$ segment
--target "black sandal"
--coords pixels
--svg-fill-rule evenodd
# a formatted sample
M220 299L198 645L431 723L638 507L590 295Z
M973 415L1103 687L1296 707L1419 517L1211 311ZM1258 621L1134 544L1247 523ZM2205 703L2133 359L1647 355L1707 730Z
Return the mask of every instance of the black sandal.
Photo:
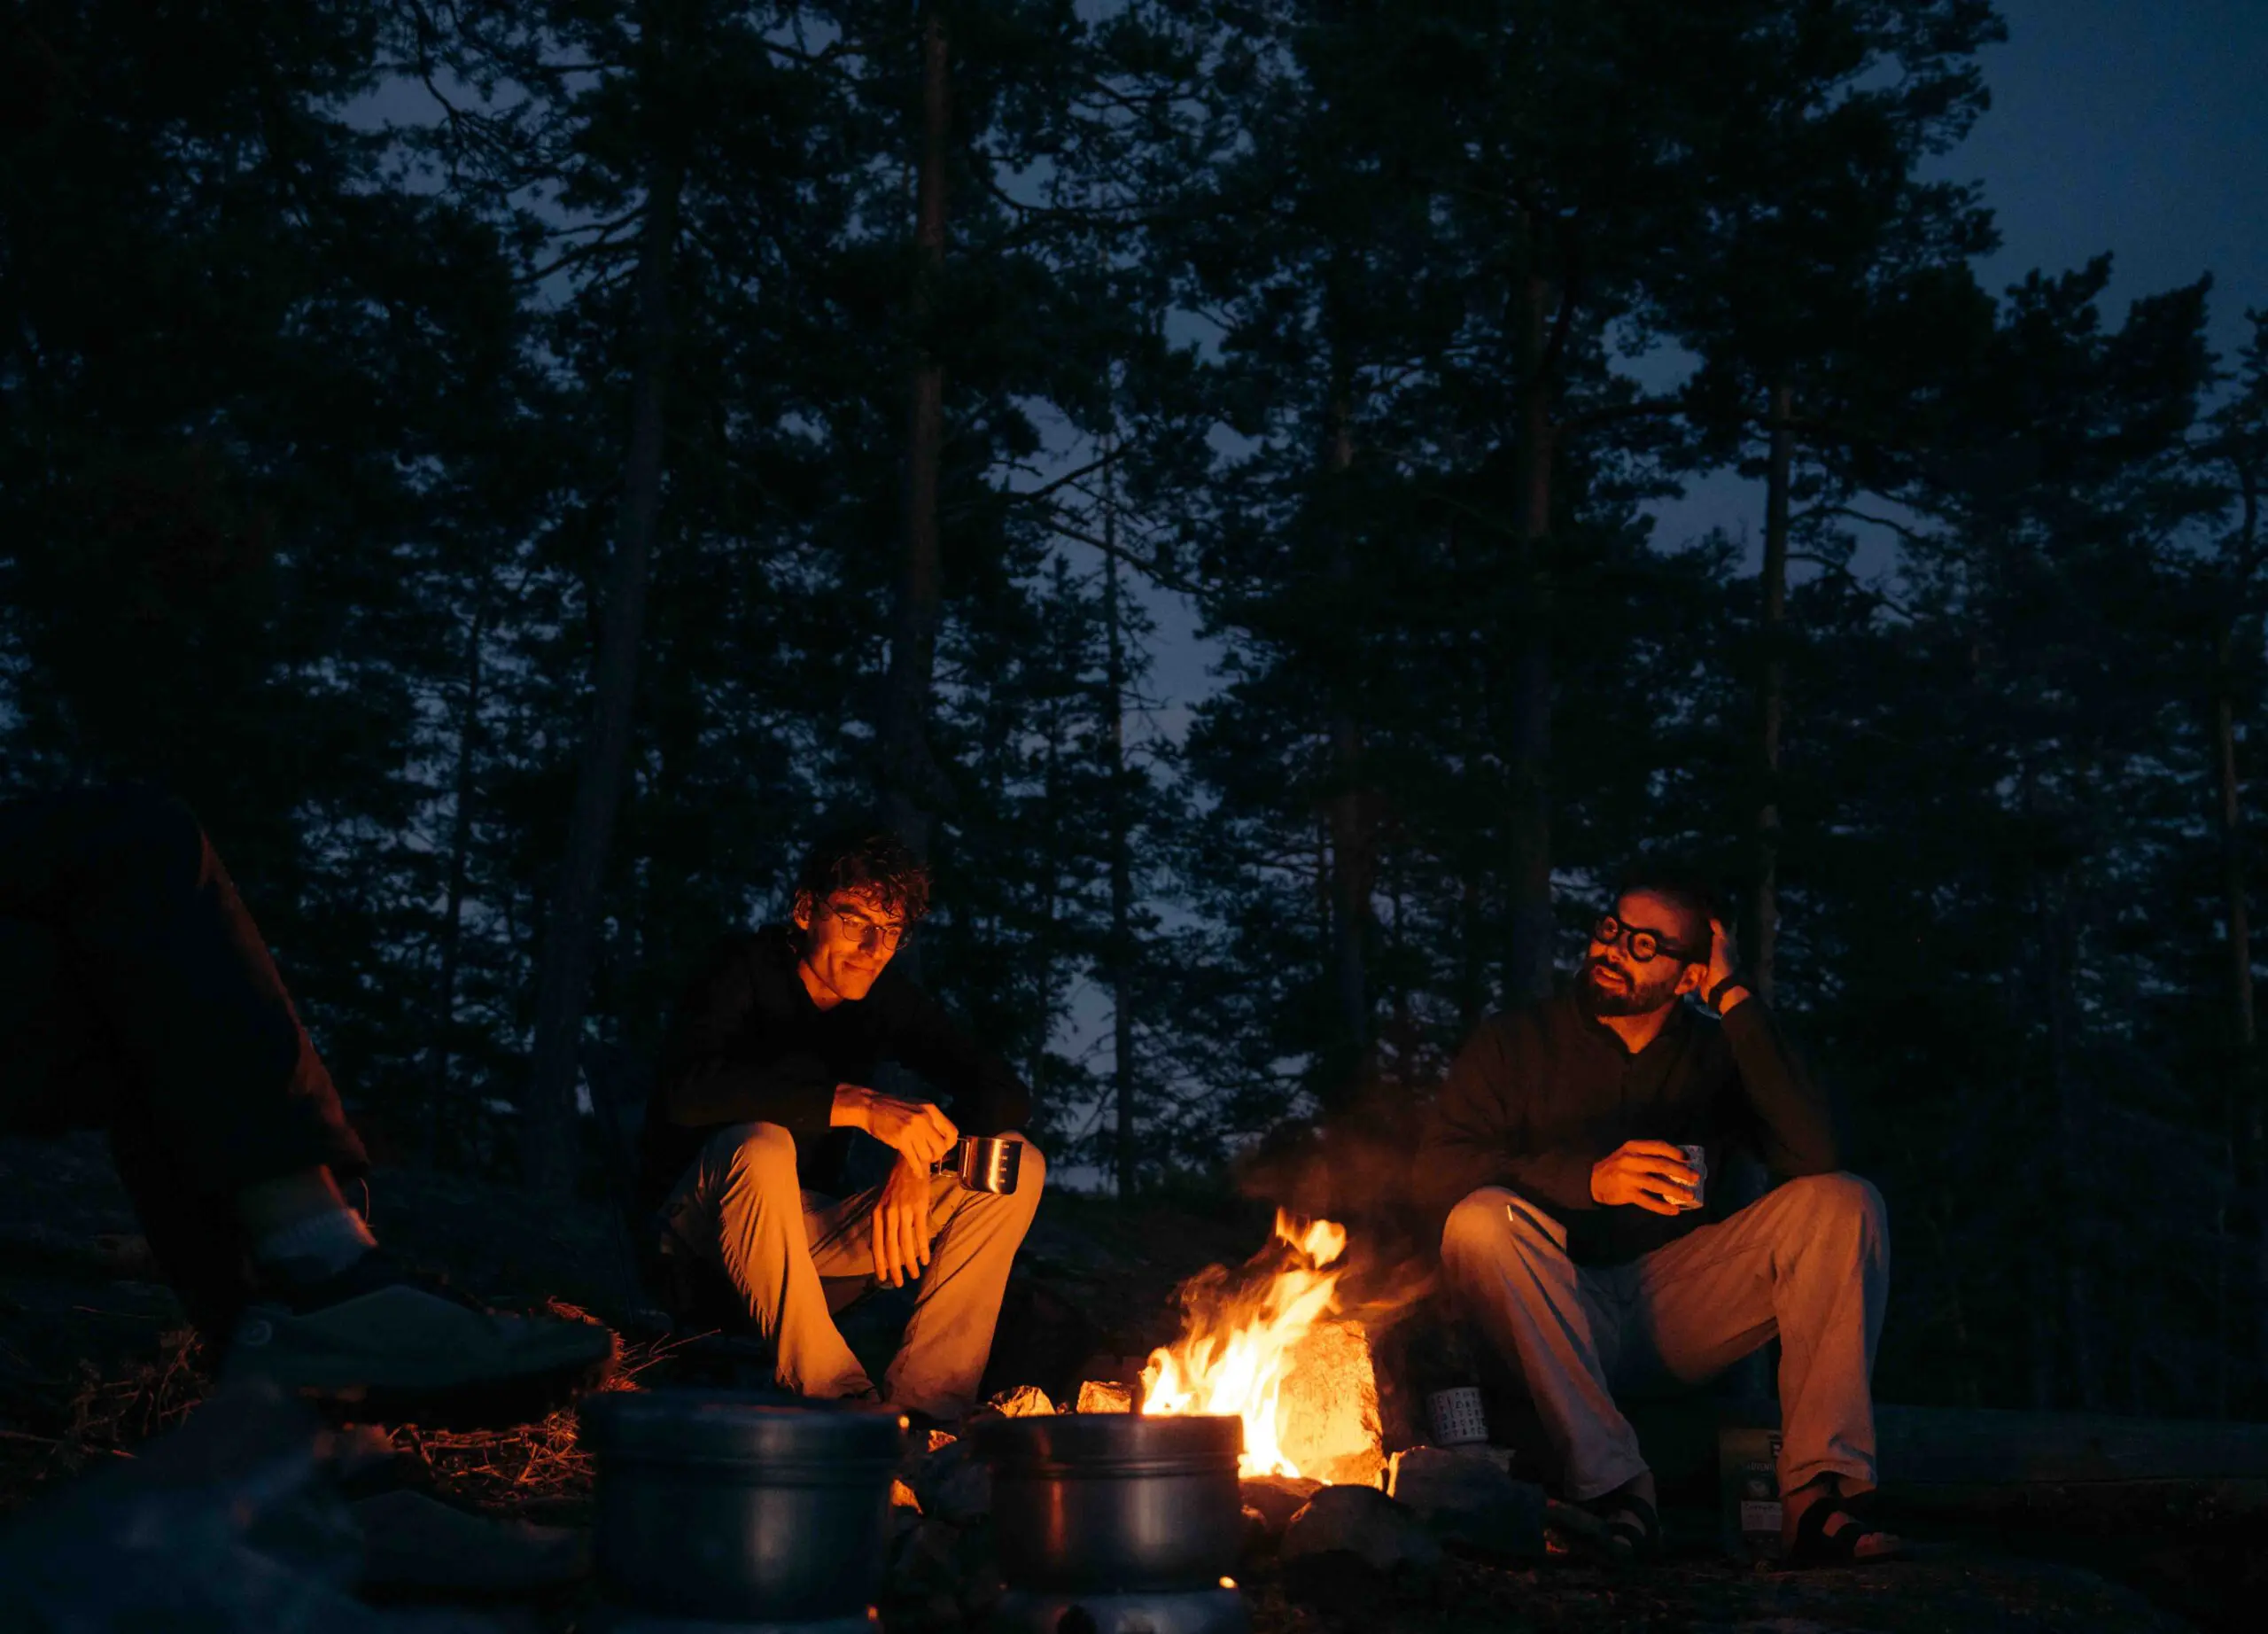
M1619 1565L1655 1560L1661 1552L1661 1531L1658 1509L1650 1502L1630 1492L1618 1490L1582 1506L1604 1523L1608 1557Z
M1838 1494L1830 1492L1809 1504L1798 1520L1786 1562L1790 1566L1862 1565L1899 1558L1904 1552L1904 1542L1894 1534L1868 1522ZM1888 1545L1862 1557L1858 1551L1869 1539L1881 1539ZM1839 1516L1845 1524L1829 1530L1829 1523Z

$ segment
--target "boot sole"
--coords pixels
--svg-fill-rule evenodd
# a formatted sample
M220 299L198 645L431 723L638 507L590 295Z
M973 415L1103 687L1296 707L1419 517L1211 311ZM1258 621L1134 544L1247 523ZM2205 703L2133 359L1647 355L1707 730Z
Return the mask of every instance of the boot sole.
M556 1365L513 1374L423 1385L280 1385L309 1402L335 1421L412 1425L446 1430L502 1429L538 1421L602 1385L614 1373L617 1360L611 1352L602 1358L570 1365Z

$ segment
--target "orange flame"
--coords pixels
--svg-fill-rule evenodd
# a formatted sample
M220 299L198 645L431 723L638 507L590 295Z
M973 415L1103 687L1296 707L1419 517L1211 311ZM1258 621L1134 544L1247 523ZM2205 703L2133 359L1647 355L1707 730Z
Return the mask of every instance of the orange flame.
M1293 1263L1258 1287L1192 1312L1188 1329L1174 1345L1154 1350L1144 1370L1144 1414L1235 1414L1244 1420L1244 1445L1239 1476L1301 1474L1283 1451L1278 1440L1278 1397L1294 1348L1332 1308L1344 1267L1332 1268L1346 1250L1345 1228L1326 1219L1301 1225L1279 1209L1274 1234L1293 1249Z

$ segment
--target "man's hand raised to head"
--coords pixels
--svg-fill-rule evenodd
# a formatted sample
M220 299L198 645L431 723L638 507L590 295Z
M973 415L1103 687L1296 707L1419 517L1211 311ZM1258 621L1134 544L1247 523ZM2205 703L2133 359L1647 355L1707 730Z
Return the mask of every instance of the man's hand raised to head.
M946 1153L959 1135L954 1124L934 1104L888 1095L861 1085L843 1083L836 1087L830 1119L831 1126L859 1128L898 1152L902 1160L916 1166L923 1173Z
M1705 1000L1716 992L1720 985L1736 977L1739 969L1739 955L1733 935L1720 920L1710 920L1711 952L1700 993ZM1735 985L1726 990L1719 1003L1720 1015L1728 1013L1751 995L1745 985Z
M1686 1163L1683 1154L1676 1146L1658 1140L1634 1139L1593 1165L1589 1189L1595 1201L1608 1206L1633 1204L1657 1214L1675 1215L1689 1210L1700 1174Z
M876 1281L890 1287L902 1287L908 1278L918 1278L930 1257L929 1204L931 1187L927 1164L916 1165L902 1155L892 1166L871 1219L871 1244Z

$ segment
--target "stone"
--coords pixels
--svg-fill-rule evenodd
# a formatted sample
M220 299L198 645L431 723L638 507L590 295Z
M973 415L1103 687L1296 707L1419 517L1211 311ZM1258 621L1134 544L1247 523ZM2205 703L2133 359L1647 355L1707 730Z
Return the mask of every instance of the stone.
M1036 1386L1023 1385L996 1395L988 1404L1006 1417L1053 1415L1057 1410L1046 1392Z
M264 1384L231 1386L207 1400L180 1427L144 1444L136 1454L42 1495L0 1533L0 1628L47 1630L198 1630L211 1634L392 1634L408 1627L408 1617L359 1604L350 1593L363 1564L364 1538L338 1489L337 1442L306 1407ZM417 1614L420 1634L493 1634L494 1623L469 1612L437 1608Z
M1335 1553L1348 1554L1384 1576L1429 1577L1439 1571L1444 1557L1443 1545L1411 1509L1373 1487L1345 1485L1324 1487L1292 1518L1281 1545L1281 1556L1287 1561Z
M1113 1381L1089 1380L1081 1384L1075 1409L1077 1412L1130 1413L1133 1410L1132 1391L1124 1384Z
M969 1526L990 1513L991 1479L990 1467L974 1452L968 1441L961 1440L944 1447L928 1459L911 1484L920 1513L952 1526Z
M1322 1488L1323 1483L1313 1479L1270 1475L1245 1479L1240 1484L1244 1508L1258 1514L1270 1537L1281 1537L1295 1513Z
M1295 1346L1279 1392L1276 1420L1279 1447L1301 1474L1334 1484L1378 1485L1385 1466L1377 1381L1369 1342L1362 1326L1350 1322L1324 1322L1315 1327Z
M1541 1488L1512 1478L1500 1454L1490 1449L1417 1447L1397 1454L1393 1463L1391 1493L1444 1539L1481 1552L1511 1559L1531 1560L1543 1556L1544 1493Z
M1247 1504L1241 1510L1244 1535L1239 1552L1241 1558L1248 1559L1271 1551L1278 1535L1270 1528L1266 1517L1256 1509Z
M897 1536L889 1564L885 1591L897 1601L918 1601L926 1595L951 1591L958 1580L957 1547L959 1529L935 1520L923 1519Z
M588 1576L591 1562L587 1532L467 1513L422 1493L399 1489L358 1500L349 1509L363 1537L363 1560L356 1588L364 1594L376 1591L467 1596L522 1594L557 1587Z

